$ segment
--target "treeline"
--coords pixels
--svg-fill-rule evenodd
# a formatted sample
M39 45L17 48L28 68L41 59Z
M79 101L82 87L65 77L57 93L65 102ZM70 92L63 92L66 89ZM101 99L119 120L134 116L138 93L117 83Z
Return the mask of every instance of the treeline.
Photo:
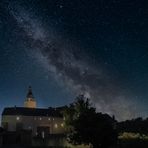
M148 134L148 117L147 119L143 119L140 117L135 119L130 120L122 121L124 122L119 122L117 123L117 127L118 133L127 132L131 132L143 134Z

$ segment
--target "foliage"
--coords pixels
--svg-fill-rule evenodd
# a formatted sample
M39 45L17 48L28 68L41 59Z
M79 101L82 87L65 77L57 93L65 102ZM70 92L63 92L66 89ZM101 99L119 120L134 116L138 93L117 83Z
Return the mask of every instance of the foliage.
M127 132L123 132L122 134L121 132L118 138L122 140L127 140L136 139L134 140L139 139L144 140L148 140L148 135L137 133Z
M92 144L94 148L95 147L99 148L100 147L107 147L116 143L117 137L116 131L113 128L113 126L115 122L109 115L100 113L97 113L94 107L93 108L89 100L87 99L82 95L81 95L76 98L76 101L64 110L65 124L65 125L67 129L67 133L68 141L71 143L76 145L81 144Z
M118 123L117 128L118 126L118 132L120 133L127 132L131 132L135 133L146 134L147 136L148 132L148 118L144 120L143 119L139 117L139 118L134 119L130 120L128 120Z

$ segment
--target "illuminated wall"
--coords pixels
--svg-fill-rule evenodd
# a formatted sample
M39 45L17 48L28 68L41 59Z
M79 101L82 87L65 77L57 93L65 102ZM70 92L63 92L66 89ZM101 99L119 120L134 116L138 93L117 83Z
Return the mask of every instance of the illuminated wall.
M37 131L38 127L48 127L49 131L47 131L51 134L61 134L65 132L64 125L63 121L64 122L63 118L57 117L47 117L33 116L29 116L13 115L6 115L2 116L2 125L5 129L6 127L8 131L15 131L21 129L32 130L33 135L37 135L38 134Z
M31 108L36 108L36 101L35 100L27 99L24 103L24 107Z

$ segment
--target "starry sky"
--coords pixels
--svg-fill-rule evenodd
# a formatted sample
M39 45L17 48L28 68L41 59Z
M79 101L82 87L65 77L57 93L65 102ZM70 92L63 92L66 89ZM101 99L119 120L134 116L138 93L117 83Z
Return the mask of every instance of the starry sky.
M34 95L37 101L38 107L60 106L71 103L77 95L82 94L89 98L97 110L114 116L119 120L125 120L141 116L145 118L148 116L148 26L148 0L61 0L0 0L0 111L7 106L23 106L29 84L33 90Z

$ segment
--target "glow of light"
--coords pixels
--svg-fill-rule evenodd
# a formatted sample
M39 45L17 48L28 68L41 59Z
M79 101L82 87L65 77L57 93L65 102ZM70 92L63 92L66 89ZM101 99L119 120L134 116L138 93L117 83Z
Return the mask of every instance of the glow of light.
M61 123L61 127L64 127L64 125L65 124Z
M54 128L58 128L58 125L57 124L53 125L56 127Z

